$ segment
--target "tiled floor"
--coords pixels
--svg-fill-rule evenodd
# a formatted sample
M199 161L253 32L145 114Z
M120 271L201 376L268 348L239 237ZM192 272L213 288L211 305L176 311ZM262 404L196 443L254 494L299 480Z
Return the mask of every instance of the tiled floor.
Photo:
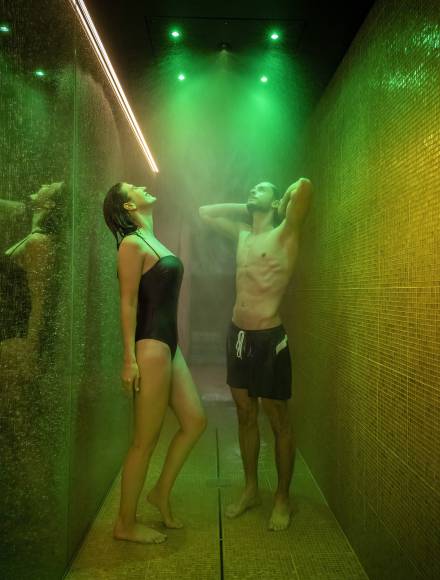
M202 439L194 450L177 481L173 496L174 511L185 523L184 530L167 530L168 539L164 544L149 546L113 541L111 531L119 500L119 477L114 484L67 576L67 580L147 580L151 579L182 580L246 579L277 580L367 580L367 576L323 498L300 454L297 458L293 483L294 513L291 525L287 531L275 533L266 530L276 478L272 447L273 439L264 416L260 415L261 433L260 477L263 505L232 521L222 516L223 508L240 493L242 470L237 437L235 410L226 387L221 369L193 369L197 384L201 386L202 395L208 415L209 425ZM145 490L151 487L160 470L167 444L176 425L175 418L169 415L151 465ZM143 500L138 513L141 520L162 529L157 512Z

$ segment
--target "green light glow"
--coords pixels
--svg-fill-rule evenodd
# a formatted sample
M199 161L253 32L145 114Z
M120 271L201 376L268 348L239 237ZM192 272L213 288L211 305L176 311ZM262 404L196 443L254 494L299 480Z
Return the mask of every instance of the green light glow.
M0 32L5 33L9 33L11 30L9 26L10 25L5 24L1 24L0 27Z
M41 78L46 76L46 73L41 69L37 69L34 74L36 74L34 75Z
M180 81L184 81L186 78L185 74L181 73L178 76L178 80Z
M280 37L280 36L278 32L272 32L270 36L271 39L274 40L274 41L279 39Z
M172 30L170 34L171 34L171 36L175 39L180 38L181 34L181 32L176 29Z
M260 81L263 83L267 83L269 79L268 78L266 75L264 75L260 77Z

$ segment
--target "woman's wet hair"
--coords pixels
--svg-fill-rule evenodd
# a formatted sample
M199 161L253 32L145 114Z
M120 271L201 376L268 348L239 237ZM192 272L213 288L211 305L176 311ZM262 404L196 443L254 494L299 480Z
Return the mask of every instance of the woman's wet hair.
M129 213L124 207L124 203L128 202L129 198L128 194L123 192L122 187L123 184L120 182L111 187L105 197L103 204L103 211L105 222L115 237L118 249L123 238L137 230L137 226L133 222L130 217Z

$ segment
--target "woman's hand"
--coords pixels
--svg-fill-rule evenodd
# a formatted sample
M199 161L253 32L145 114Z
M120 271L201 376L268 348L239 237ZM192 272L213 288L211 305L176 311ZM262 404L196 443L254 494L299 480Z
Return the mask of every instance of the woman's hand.
M122 368L121 376L123 387L128 395L132 395L133 389L135 393L140 391L140 376L138 366L136 362L131 362L129 363L124 363L123 370Z

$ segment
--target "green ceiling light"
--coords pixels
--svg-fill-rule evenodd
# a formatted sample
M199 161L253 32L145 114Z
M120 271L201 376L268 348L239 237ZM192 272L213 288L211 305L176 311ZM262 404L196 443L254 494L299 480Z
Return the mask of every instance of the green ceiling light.
M11 29L9 25L5 23L1 23L3 24L0 24L0 32L4 34L7 34L11 32Z
M36 69L34 73L36 77L42 78L46 76L46 73L41 69Z
M178 76L178 80L180 81L184 81L186 78L185 74L181 73Z
M260 81L263 83L267 83L269 79L268 78L266 75L262 75L260 78Z
M270 34L270 36L271 40L276 41L280 39L280 34L278 32L274 31Z
M170 34L173 39L177 39L181 37L181 32L179 30L175 29L173 29Z

